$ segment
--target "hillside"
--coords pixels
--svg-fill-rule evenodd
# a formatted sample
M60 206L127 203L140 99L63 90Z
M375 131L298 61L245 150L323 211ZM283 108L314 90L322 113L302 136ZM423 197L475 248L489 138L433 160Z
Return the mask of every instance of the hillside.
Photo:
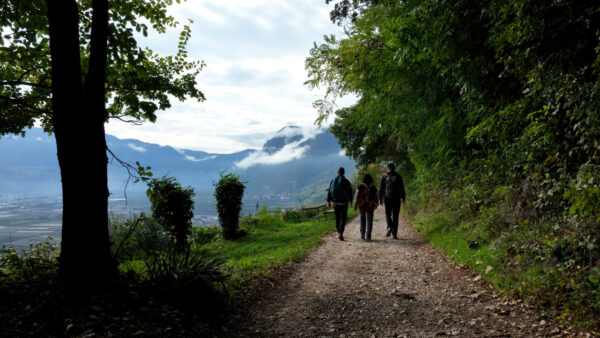
M242 180L247 183L246 196L254 201L282 201L295 206L301 201L315 203L322 200L327 185L339 166L344 166L351 174L354 170L354 162L343 155L336 139L326 130L308 130L288 125L266 140L261 150L249 149L229 154L219 154L162 146L133 139L120 139L110 135L106 136L109 149L120 159L132 163L138 161L145 166L151 166L154 177L174 176L184 185L192 186L200 198L210 198L213 189L212 183L217 180L221 171L233 172L241 175ZM55 137L46 135L39 127L28 130L25 137L9 136L0 139L0 150L3 160L0 164L0 195L40 196L60 194L60 174L56 157ZM114 198L123 197L128 172L113 159L109 157L109 188ZM146 185L130 182L126 190L130 198L145 194ZM319 189L305 189L310 186Z

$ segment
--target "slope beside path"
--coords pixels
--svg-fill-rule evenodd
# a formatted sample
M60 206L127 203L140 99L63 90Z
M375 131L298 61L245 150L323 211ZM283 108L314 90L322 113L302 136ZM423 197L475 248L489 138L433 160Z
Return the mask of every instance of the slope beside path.
M383 207L376 209L372 242L360 241L358 216L348 225L345 232L346 241L339 241L334 234L327 235L325 243L313 252L287 276L264 292L237 323L234 331L224 332L224 336L251 337L422 337L449 336L472 337L530 337L568 334L550 326L520 303L497 296L489 287L470 271L455 264L431 247L406 219L401 218L398 241L387 237Z

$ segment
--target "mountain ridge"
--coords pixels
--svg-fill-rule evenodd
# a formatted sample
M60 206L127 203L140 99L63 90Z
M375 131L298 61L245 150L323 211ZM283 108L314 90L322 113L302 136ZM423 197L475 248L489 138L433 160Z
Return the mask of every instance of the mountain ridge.
M247 182L246 197L258 200L286 200L294 204L298 201L317 202L325 198L312 192L309 197L302 189L309 185L329 184L322 177L335 176L336 169L341 165L351 172L354 168L354 161L342 155L336 139L326 130L311 129L294 126L286 126L267 139L261 149L249 149L227 154L212 153L198 150L180 149L167 145L163 146L134 139L120 139L112 135L106 135L107 144L110 150L121 160L131 163L138 161L145 166L151 166L154 177L175 176L182 185L193 187L198 195L212 195L213 184L219 177L219 173L225 171L239 174L242 180ZM56 158L56 148L54 137L49 136L37 127L27 131L25 137L11 136L0 138L0 150L3 160L0 164L0 196L14 194L35 196L37 195L60 194L60 172ZM116 196L125 190L129 194L143 194L147 188L144 184L127 182L128 172L109 156L109 190Z

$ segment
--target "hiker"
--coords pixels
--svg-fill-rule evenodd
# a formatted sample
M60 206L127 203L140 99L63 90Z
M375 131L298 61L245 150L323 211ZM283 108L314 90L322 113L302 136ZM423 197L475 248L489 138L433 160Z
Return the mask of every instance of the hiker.
M393 234L393 239L398 239L397 235L398 229L398 219L400 211L400 206L405 203L406 196L402 178L395 170L395 165L392 163L387 163L387 169L388 173L382 176L381 181L379 194L380 204L385 204L385 209L387 228L386 238Z
M334 202L334 209L336 220L336 227L339 240L343 241L344 239L343 235L346 223L348 206L352 204L352 200L353 196L352 187L349 181L344 177L345 171L344 167L340 167L337 172L338 176L331 181L329 186L327 198L328 207L331 207L331 202Z
M373 222L374 211L378 205L378 198L377 189L373 183L375 183L371 175L367 173L364 176L361 184L356 188L356 199L354 205L355 211L358 207L360 211L360 232L362 240L371 241L371 237Z

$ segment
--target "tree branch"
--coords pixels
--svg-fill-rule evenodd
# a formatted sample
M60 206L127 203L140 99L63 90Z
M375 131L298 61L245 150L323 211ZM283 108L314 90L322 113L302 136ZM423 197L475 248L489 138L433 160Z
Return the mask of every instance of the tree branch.
M130 123L134 125L142 125L142 122L138 120L132 120L122 118L127 115L120 115L118 116L113 116L109 118L112 118L117 119L123 122Z
M114 160L115 160L123 167L127 170L128 176L127 180L124 187L123 191L125 198L126 203L125 206L127 206L127 194L126 190L131 179L132 178L145 180L146 178L143 177L138 174L138 170L135 166L128 162L122 160L115 155L107 146L106 150L111 156Z
M35 67L26 71L19 77L17 81L22 81L25 76L35 70L41 69L43 67Z
M33 87L48 89L51 89L51 87L46 85L44 85L37 83L33 83L21 81L17 80L18 81L4 81L0 82L0 85L11 85L9 86L18 85L23 85Z
M46 114L52 114L52 112L50 111L38 108L22 99L17 99L9 97L2 95L0 95L0 99L4 99L26 107L30 109L39 113Z

